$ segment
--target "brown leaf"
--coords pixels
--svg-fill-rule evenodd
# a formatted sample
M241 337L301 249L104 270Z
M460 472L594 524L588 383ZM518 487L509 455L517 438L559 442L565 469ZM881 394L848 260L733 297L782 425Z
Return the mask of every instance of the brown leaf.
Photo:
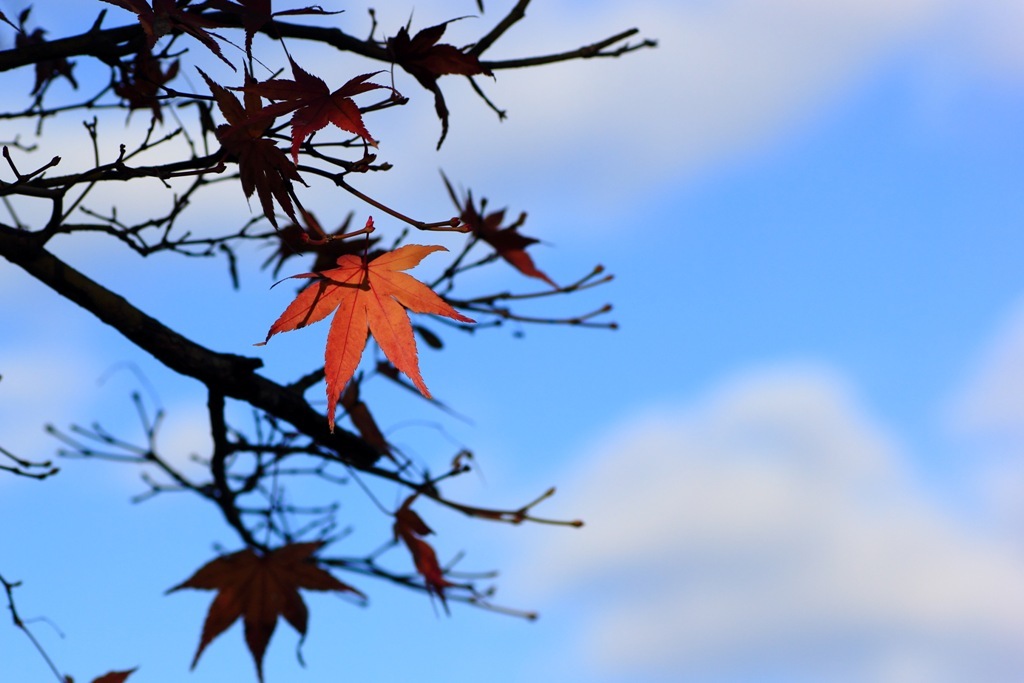
M505 260L525 275L543 280L557 289L558 285L543 272L536 267L532 258L525 250L528 246L538 243L537 239L523 235L517 231L526 218L525 212L511 225L502 227L505 217L505 209L484 215L486 199L481 200L479 211L474 204L472 196L468 191L464 201L460 202L447 178L442 176L452 200L461 211L461 221L470 227L473 234L491 246Z
M64 76L72 85L77 90L78 84L72 73L75 64L62 57L35 61L35 84L30 94L35 95L42 91L44 87L59 76ZM15 48L20 49L28 48L46 43L43 37L46 33L43 29L37 28L29 34L23 30L19 31L15 38Z
M261 266L265 268L276 260L272 273L275 278L286 260L294 256L315 252L316 258L311 270L317 272L331 268L340 256L347 254L361 254L373 248L380 238L363 236L359 239L329 239L322 243L310 242L308 238L337 237L348 233L353 214L349 213L342 224L330 235L326 234L314 214L300 207L298 212L303 222L288 224L276 232L279 241L277 249Z
M433 548L420 537L434 533L416 512L411 509L411 504L418 497L414 493L402 505L396 513L393 527L395 539L403 541L411 553L415 567L423 578L426 589L430 594L438 596L447 612L447 606L444 589L454 585L445 578Z
M217 127L216 134L227 156L239 164L240 179L243 191L248 199L255 192L259 199L265 215L272 224L277 227L273 206L274 199L293 221L297 221L291 199L292 181L303 182L296 167L273 141L263 137L275 118L263 108L260 96L246 91L243 105L231 92L213 81L199 69L227 122ZM253 84L252 76L246 73L246 82Z
M154 57L150 50L142 49L136 55L134 60L129 65L121 65L121 80L114 83L113 88L115 93L126 101L130 111L142 108L150 108L155 119L162 122L161 101L157 96L162 86L177 76L180 61L175 60L168 65L166 72L162 70L160 61Z
M340 399L340 403L345 410L349 418L361 437L380 454L393 458L391 451L391 446L387 441L365 403L359 397L360 381L354 380L348 384Z
M392 60L413 76L426 89L433 93L435 98L435 110L442 124L442 133L436 147L440 148L447 134L449 113L442 93L437 83L438 78L443 75L456 74L468 76L481 74L492 75L490 71L482 67L477 57L464 52L449 44L438 44L449 22L444 23L421 30L411 39L406 28L402 27L394 37L388 39L386 45Z
M407 310L444 316L463 322L475 322L456 311L428 287L403 271L413 267L432 252L446 250L440 246L406 245L371 259L355 255L343 255L336 260L337 267L317 273L309 273L293 276L297 278L317 278L318 282L302 290L271 327L264 343L277 333L298 329L323 319L336 310L329 331L325 355L325 370L328 402L327 413L330 430L334 428L336 407L340 393L356 371L370 332L387 358L402 372L409 377L424 396L431 397L419 371L416 345Z
M137 668L132 668L134 669L123 671L118 671L116 672L112 671L95 679L92 683L124 683L127 679Z
M316 564L314 553L322 547L321 541L286 545L262 555L248 549L214 559L199 569L188 580L172 588L168 592L189 588L218 591L209 609L198 648L192 663L193 669L206 646L238 619L243 618L245 640L255 662L258 676L262 682L262 659L279 617L283 616L303 637L307 633L308 611L298 589L351 592L365 598L360 591L340 581Z
M271 12L272 0L240 0L236 3L229 0L208 0L211 7L232 14L239 16L246 36L245 45L247 55L251 55L251 44L255 33L259 31L276 16L297 15L330 15L342 13L338 11L327 11L318 6L313 6L297 9ZM271 36L277 38L276 32Z

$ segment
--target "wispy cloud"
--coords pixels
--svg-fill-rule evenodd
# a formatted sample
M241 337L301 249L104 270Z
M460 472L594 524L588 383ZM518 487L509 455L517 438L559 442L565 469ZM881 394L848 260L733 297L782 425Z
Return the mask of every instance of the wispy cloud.
M952 402L949 416L953 427L961 432L1017 432L1024 436L1024 401L1020 392L1024 384L1024 298L1005 317L974 362L969 376Z
M714 172L791 137L847 99L881 70L934 53L941 56L923 63L978 57L955 30L968 14L980 45L1006 11L983 20L979 10L957 0L840 0L823 4L798 0L743 0L721 3L648 1L631 3L588 3L585 12L574 2L553 3L530 13L530 33L511 31L500 56L517 56L569 49L634 26L660 46L617 59L564 64L543 69L498 72L496 81L479 80L496 104L509 110L509 118L501 124L459 78L441 81L452 109L452 130L440 157L424 153L437 134L428 96L400 72L396 76L399 88L413 99L405 112L395 112L392 129L381 127L381 155L397 162L395 175L406 178L394 200L410 199L441 164L456 178L471 178L476 189L493 196L500 187L513 201L522 196L584 207L577 222L560 224L559 229L593 235L595 216L631 215L630 202ZM453 23L450 34L470 38L483 20Z
M1024 557L1004 538L975 529L935 503L901 465L904 457L895 439L865 411L842 380L827 372L799 369L741 377L722 386L690 408L655 411L628 421L603 436L561 489L576 498L566 503L588 520L588 528L529 558L537 586L585 599L579 654L596 668L636 681L637 672L680 680L751 680L752 675L814 681L1011 681L1023 677Z

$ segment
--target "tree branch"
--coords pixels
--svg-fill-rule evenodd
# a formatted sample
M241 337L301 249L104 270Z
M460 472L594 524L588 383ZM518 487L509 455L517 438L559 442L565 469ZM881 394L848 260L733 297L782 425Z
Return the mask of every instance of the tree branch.
M530 67L578 59L588 59L598 57L617 57L623 54L648 47L656 47L656 41L645 39L639 43L632 45L626 44L613 50L605 51L610 46L623 41L639 33L638 29L632 28L598 42L570 51L543 56L495 61L480 61L481 66L491 71L505 69Z
M226 396L247 402L263 411L292 425L302 433L336 452L343 461L361 469L373 464L379 457L375 450L358 436L339 428L332 433L328 430L326 418L311 407L302 395L256 373L263 362L257 358L215 352L185 337L144 313L125 299L85 276L41 247L39 238L30 233L0 225L0 256L17 265L61 295L83 307L104 322L115 328L136 345L176 372L197 379L209 388Z
M473 46L469 53L478 57L509 29L513 25L525 17L525 11L531 0L519 0L517 3L508 13L492 30Z

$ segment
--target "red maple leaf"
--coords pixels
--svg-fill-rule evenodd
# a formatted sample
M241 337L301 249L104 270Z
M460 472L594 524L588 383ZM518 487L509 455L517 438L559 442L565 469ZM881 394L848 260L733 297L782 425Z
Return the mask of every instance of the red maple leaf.
M336 310L328 335L325 356L325 369L328 405L327 410L328 422L332 432L335 424L335 409L341 392L355 373L370 332L387 358L410 379L425 397L431 397L419 371L416 345L412 327L406 310L444 316L469 324L475 321L459 313L425 285L403 271L415 266L429 253L447 250L440 246L406 245L368 260L365 256L343 255L336 260L337 267L319 272L292 276L298 278L316 278L317 282L302 290L269 329L267 339L278 333L298 329L323 319Z
M485 214L487 200L482 198L479 211L474 204L472 196L468 191L464 201L460 202L447 178L442 175L450 196L457 208L461 210L461 221L471 228L472 234L490 245L505 260L525 275L543 280L557 289L557 284L536 267L531 256L525 251L526 247L539 242L537 239L523 235L517 231L525 221L526 214L522 213L516 221L510 225L502 227L505 217L505 209Z
M216 558L199 569L189 579L170 589L167 593L186 588L218 591L207 614L198 648L192 663L193 669L207 645L239 618L243 619L245 640L256 665L258 676L262 682L262 659L280 616L305 637L308 621L308 610L299 592L300 588L309 590L351 592L365 598L360 591L342 582L316 564L314 553L322 547L321 541L286 545L261 555L249 549Z
M444 576L444 572L439 563L434 548L420 537L434 533L416 512L411 509L411 504L418 497L414 493L402 505L396 513L393 528L395 539L403 542L409 550L418 573L423 577L427 592L438 596L447 611L444 589L453 585Z
M365 82L379 71L354 77L332 93L323 80L303 70L289 57L294 79L273 79L253 85L248 85L243 89L278 103L267 107L267 112L276 117L294 111L291 121L292 127L292 159L297 164L298 150L304 140L330 123L345 131L358 135L373 146L377 145L365 127L358 107L351 98L356 95L386 86Z
M175 31L181 31L194 37L234 70L236 68L224 56L215 38L220 38L206 30L215 27L216 23L204 17L200 13L178 5L175 0L152 0L152 6L144 0L101 0L120 7L136 14L147 38L147 46L151 49L159 38Z
M469 76L481 74L494 75L482 66L476 56L464 52L449 44L437 44L450 21L421 30L411 39L405 26L393 37L388 39L386 45L392 60L412 75L426 89L432 92L435 98L435 110L442 124L442 133L437 145L440 148L447 134L449 113L442 93L437 83L438 78L443 75L454 74Z
M274 117L263 108L259 95L246 91L244 98L244 107L231 92L213 81L200 69L227 123L218 127L216 133L227 157L238 163L242 188L247 198L256 193L266 216L276 228L277 224L273 208L273 199L277 200L280 206L293 221L297 221L291 199L291 181L303 182L295 166L275 143L263 136L273 122ZM247 72L246 81L252 83L252 78Z

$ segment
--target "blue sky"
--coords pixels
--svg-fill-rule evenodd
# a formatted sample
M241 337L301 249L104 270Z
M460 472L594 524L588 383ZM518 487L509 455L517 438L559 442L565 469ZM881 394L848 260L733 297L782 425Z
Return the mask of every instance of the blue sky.
M295 669L295 635L282 626L267 652L268 681L382 680L762 683L767 681L998 682L1024 679L1024 549L1019 540L1024 529L1024 295L1019 265L1024 217L1024 51L1019 46L1024 10L1013 0L657 1L573 3L541 1L496 57L573 47L635 25L661 47L620 61L572 64L522 74L502 73L488 91L511 115L501 125L459 82L446 83L453 127L441 155L431 153L438 130L428 96L381 117L374 132L397 169L369 190L427 217L448 215L437 167L497 205L531 213L523 232L545 240L531 250L539 266L560 282L572 280L600 261L617 277L611 285L536 311L576 313L611 301L619 331L523 328L523 339L500 330L422 357L425 378L437 396L474 420L472 426L416 411L446 431L405 421L417 404L380 393L391 437L438 467L462 443L474 449L483 471L452 488L469 499L516 506L556 483L560 493L539 512L587 521L585 529L494 528L424 507L442 557L466 550L465 568L501 568L500 602L540 610L536 624L463 609L439 618L427 601L398 589L355 581L372 596L369 610L314 595L305 670ZM236 544L212 512L171 496L132 506L139 475L113 465L67 461L60 476L43 484L3 478L2 572L26 583L17 596L24 616L44 615L61 628L32 624L61 668L83 681L110 669L140 666L137 681L214 681L252 671L237 627L211 645L194 673L185 674L210 596L204 593L161 595L212 556L211 544ZM169 412L163 447L183 455L204 449L203 397L12 267L1 265L0 445L23 455L48 456L55 448L39 427L95 420L132 430L128 393L140 384L122 363L140 366ZM314 365L324 338L312 328L252 349L290 296L254 266L243 270L243 292L229 292L221 264L186 264L107 253L97 244L58 247L72 263L218 350L261 354L271 375L285 377ZM48 674L26 641L11 629L0 641L0 658L33 682ZM350 543L373 545L385 524L353 490L345 503L369 530ZM471 11L474 2L419 7L421 26ZM226 219L247 208L230 195L197 210L206 222ZM533 288L514 274L497 269L478 286ZM77 124L50 134L63 150L82 143ZM469 19L451 26L453 42L474 32ZM338 198L323 192L315 211L328 215ZM129 209L145 210L154 193L131 198ZM381 24L403 22L408 12L390 9Z

